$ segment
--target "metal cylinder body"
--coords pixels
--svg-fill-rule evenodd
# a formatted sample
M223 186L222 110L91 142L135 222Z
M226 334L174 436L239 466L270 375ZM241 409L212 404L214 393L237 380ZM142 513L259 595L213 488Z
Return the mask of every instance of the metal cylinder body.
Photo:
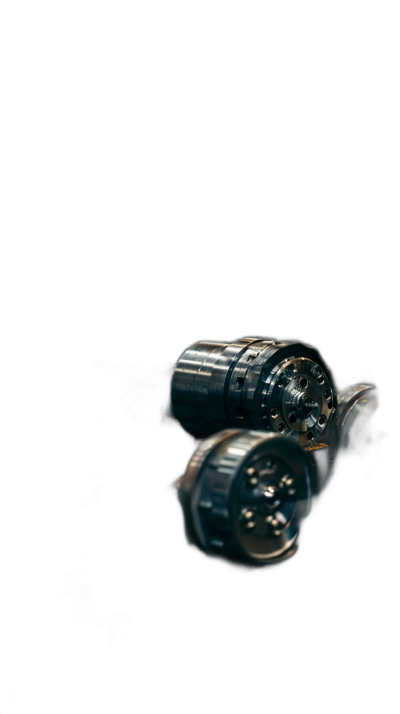
M275 562L295 552L300 520L308 514L311 502L312 486L316 470L313 456L301 448L293 441L278 434L231 429L222 431L200 443L178 485L180 500L184 510L188 536L207 551L259 564Z
M271 338L247 337L231 343L213 342L198 342L187 349L178 360L174 371L171 388L171 401L173 414L187 431L198 438L204 438L221 429L230 427L263 430L286 434L305 447L318 439L331 419L336 407L336 392L330 372L316 349L299 342L289 341L281 342Z

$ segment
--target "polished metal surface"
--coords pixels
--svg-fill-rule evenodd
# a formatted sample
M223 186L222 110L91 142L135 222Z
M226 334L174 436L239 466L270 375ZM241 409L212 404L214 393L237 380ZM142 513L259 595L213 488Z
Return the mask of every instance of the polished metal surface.
M379 436L376 426L376 418L378 414L379 401L377 386L369 384L357 384L338 393L338 417L337 421L338 443L338 448L341 453L364 455L368 453L373 445L374 440L378 440Z
M314 463L312 457L293 441L279 435L245 430L224 430L199 445L188 466L186 473L179 482L180 498L196 540L206 551L222 554L234 559L260 563L275 562L293 553L301 519L306 516L310 509Z
M330 372L316 349L298 342L281 342L274 339L257 337L247 337L231 343L211 342L199 342L187 349L178 360L174 371L171 388L171 398L172 412L186 430L198 438L204 438L221 429L229 427L256 429L286 434L303 445L315 442L327 426L335 411L336 393Z
M231 425L227 419L225 405L225 392L230 372L240 356L246 349L248 345L262 338L245 338L232 343L199 342L190 347L182 354L177 363L174 371L171 388L171 402L173 414L187 431L200 438L207 436L219 430Z

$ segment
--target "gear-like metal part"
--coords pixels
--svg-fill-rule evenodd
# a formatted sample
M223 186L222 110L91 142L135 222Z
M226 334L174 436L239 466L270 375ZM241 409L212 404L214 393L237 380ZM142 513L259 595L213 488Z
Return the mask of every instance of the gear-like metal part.
M178 483L180 499L184 508L188 533L204 550L226 555L237 560L243 560L259 564L275 562L295 552L300 520L309 513L315 467L312 457L292 440L278 434L239 430L225 430L201 443L190 461L185 474Z
M265 370L266 382L262 395L264 400L261 405L262 415L268 428L281 433L285 433L297 440L303 446L310 444L320 437L330 419L333 410L334 396L330 381L322 366L305 357L300 357L296 359L291 358L280 363L270 373Z

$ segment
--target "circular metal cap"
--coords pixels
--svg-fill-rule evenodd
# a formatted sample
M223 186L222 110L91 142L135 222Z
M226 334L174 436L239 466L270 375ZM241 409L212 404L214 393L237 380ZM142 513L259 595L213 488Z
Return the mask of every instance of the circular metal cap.
M205 441L197 449L180 484L180 488L189 493L190 511L193 528L200 544L205 550L222 553L232 558L257 563L275 562L294 552L299 529L299 522L309 511L311 499L311 486L313 462L309 455L292 440L278 434L240 430L226 430L214 435L205 448Z
M276 366L274 370L267 375L263 406L264 416L269 422L273 431L288 435L304 447L319 438L330 418L334 402L333 390L327 375L321 366L310 359L302 357L286 359Z

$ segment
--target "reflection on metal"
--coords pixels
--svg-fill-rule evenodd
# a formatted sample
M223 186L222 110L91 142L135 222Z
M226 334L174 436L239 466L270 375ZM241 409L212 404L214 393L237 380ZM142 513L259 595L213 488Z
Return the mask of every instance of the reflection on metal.
M336 404L336 392L331 374L316 349L299 342L281 342L272 339L249 337L230 343L199 342L187 349L176 363L171 386L171 402L173 414L187 431L198 438L203 438L223 428L236 427L286 434L303 446L315 442L326 428L334 415Z
M261 564L280 560L294 552L300 521L308 512L311 504L312 483L315 479L315 465L312 457L295 442L282 435L246 430L226 430L220 432L200 445L193 455L186 472L177 485L180 500L184 510L188 536L207 551L219 553L238 560L244 560Z
M317 349L297 341L283 342L271 339L247 337L231 344L216 342L199 342L188 349L179 359L172 376L171 387L170 409L186 431L196 439L204 439L219 430L229 427L260 430L280 434L306 448L322 441L328 445L327 454L314 454L319 466L319 480L321 489L325 484L328 476L332 469L337 448L337 432L335 423L337 416L337 393L330 370L321 359Z
M382 435L379 423L379 404L377 387L373 385L357 384L338 393L338 418L337 423L339 452L361 456L371 453L372 448L377 446Z

